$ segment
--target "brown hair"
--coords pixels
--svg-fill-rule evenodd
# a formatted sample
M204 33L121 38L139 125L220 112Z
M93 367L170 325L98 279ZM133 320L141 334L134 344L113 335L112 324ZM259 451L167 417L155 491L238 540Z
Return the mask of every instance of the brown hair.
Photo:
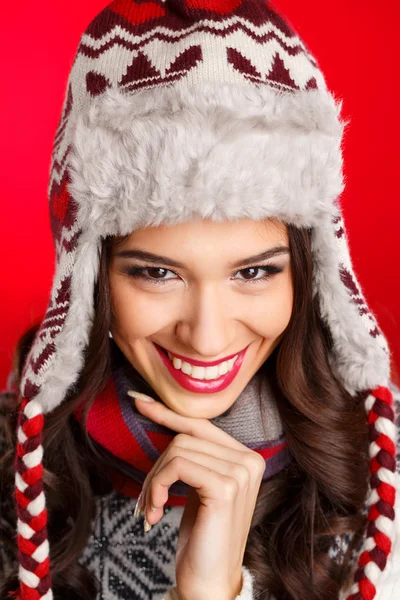
M259 600L268 600L271 594L283 600L337 600L340 588L348 583L351 568L350 554L365 534L366 519L362 511L367 492L368 470L368 442L366 416L361 394L354 397L347 393L332 371L328 358L332 347L331 333L320 316L318 295L312 293L312 268L311 231L288 225L293 274L294 302L292 317L281 342L261 368L274 389L292 457L289 467L261 485L243 562L256 574L255 587ZM53 592L56 597L71 600L94 600L98 584L93 573L77 561L87 543L95 510L95 496L107 494L113 489L102 467L113 462L89 438L86 429L78 424L72 413L78 404L84 403L84 420L94 398L104 386L111 373L112 349L108 336L111 316L108 270L112 238L103 241L98 282L94 291L95 315L82 373L62 404L46 416L43 434L43 458ZM7 447L0 460L1 540L16 558L16 517L13 496L17 414L20 396L5 393L0 401L0 423L3 427ZM14 355L14 375L18 385L23 364L37 329L33 327L22 336ZM352 534L349 547L340 560L329 558L328 550L337 534ZM2 586L1 598L18 587L17 565Z

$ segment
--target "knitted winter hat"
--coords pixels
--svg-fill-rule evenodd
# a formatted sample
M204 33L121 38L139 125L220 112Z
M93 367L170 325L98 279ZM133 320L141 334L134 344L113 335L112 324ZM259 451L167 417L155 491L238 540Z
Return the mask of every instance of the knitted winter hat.
M264 0L114 0L93 20L82 36L69 78L61 118L54 140L49 189L51 221L56 251L56 269L49 305L25 365L20 389L23 399L19 418L16 475L21 598L32 600L52 598L45 496L43 491L42 440L43 416L60 405L81 371L93 317L93 291L98 272L100 242L105 235L125 235L145 226L170 225L194 219L233 220L243 218L264 219L272 216L295 225L312 228L313 288L319 299L322 317L329 327L334 345L330 359L333 370L351 395L363 390L371 438L371 463L369 527L350 598L371 600L391 549L394 517L395 435L391 393L388 388L390 359L387 343L369 309L352 267L339 201L343 184L341 142L345 124L340 116L341 105L329 91L316 60L288 23Z

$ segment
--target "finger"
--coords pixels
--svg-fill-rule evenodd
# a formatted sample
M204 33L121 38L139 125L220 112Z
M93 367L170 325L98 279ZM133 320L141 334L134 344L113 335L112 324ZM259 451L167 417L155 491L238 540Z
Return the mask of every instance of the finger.
M246 492L251 481L251 476L245 465L220 459L206 453L188 449L174 447L173 449L158 466L153 476L148 481L144 495L149 511L151 505L160 508L152 494L152 487L157 479L157 474L161 472L172 461L178 457L183 457L197 464L202 465L214 471L234 478L238 484L238 494ZM157 520L159 515L157 514Z
M200 464L207 464L202 460L206 456L234 464L242 465L247 471L248 475L247 477L250 482L261 480L265 469L265 460L257 453L247 448L243 451L236 450L211 442L199 439L189 435L180 433L175 437L166 450L157 461L147 476L143 484L143 509L146 503L150 508L150 502L147 498L149 483L154 475L162 469L166 463L176 456L189 456L190 453L197 452ZM157 509L154 515L159 519L163 515ZM156 509L161 508L156 505ZM192 454L194 458L197 455Z
M128 394L135 398L135 402L138 409L142 414L155 421L161 425L177 432L185 433L189 435L240 450L248 449L246 447L221 429L213 424L207 419L193 418L180 415L159 402L146 402L135 396L135 390L129 390Z
M180 433L174 437L169 447L176 446L196 450L200 452L204 452L213 456L232 462L242 463L253 473L258 474L260 472L264 473L265 467L265 459L257 452L250 449L243 445L238 449L208 440L204 440L184 433Z
M149 492L150 484L154 476L169 462L176 456L184 456L222 473L229 474L225 467L231 465L239 471L238 480L241 486L246 489L260 483L265 469L265 463L264 459L250 450L246 452L234 450L184 434L178 434L153 466L143 483L141 507L144 513L148 515L147 522L154 524L163 517L163 505L159 506L151 500Z
M225 468L220 466L225 472L214 471L208 466L200 464L182 456L176 456L169 462L154 476L149 484L147 496L148 503L158 507L164 506L168 498L168 491L172 484L179 480L196 489L202 505L211 506L218 511L222 509L226 511L234 505L239 493L239 484L225 462ZM147 517L152 522L156 521L155 514L148 510Z

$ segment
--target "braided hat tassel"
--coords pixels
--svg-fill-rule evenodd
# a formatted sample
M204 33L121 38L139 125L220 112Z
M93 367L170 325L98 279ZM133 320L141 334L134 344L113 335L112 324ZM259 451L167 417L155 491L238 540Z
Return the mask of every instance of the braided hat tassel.
M48 534L47 529L48 517L43 486L43 466L42 462L43 454L42 437L44 418L41 406L34 400L23 399L18 418L17 443L15 465L15 493L17 517L17 535L18 553L20 565L19 570L20 588L19 593L9 595L22 600L52 600Z
M374 600L376 593L376 584L380 576L380 572L384 570L392 545L395 514L394 506L396 493L395 480L396 465L395 424L394 406L392 392L386 387L380 386L371 391L365 401L368 423L370 443L369 447L370 461L370 491L368 501L369 508L367 534L358 563L358 567L354 577L355 582L351 589L347 600Z

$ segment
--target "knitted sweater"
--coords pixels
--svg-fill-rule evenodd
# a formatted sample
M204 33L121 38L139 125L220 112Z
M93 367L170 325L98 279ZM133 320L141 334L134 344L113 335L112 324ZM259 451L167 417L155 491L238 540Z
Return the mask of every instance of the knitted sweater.
M100 584L96 600L181 600L176 590L175 567L175 554L181 518L184 510L184 506L165 506L163 518L145 534L143 530L143 516L135 521L134 516L136 500L114 491L107 495L96 498L96 514L92 522L92 533L79 560L96 574ZM400 570L400 390L396 387L390 386L394 395L398 436L397 469L396 534L393 549L380 582L375 600L400 600ZM243 582L242 590L235 600L255 600L258 596L253 590L253 581L257 575L242 566ZM16 557L2 544L0 538L0 582L15 562ZM336 538L329 554L339 560L348 542L347 535L342 538ZM1 596L0 600L7 600Z

